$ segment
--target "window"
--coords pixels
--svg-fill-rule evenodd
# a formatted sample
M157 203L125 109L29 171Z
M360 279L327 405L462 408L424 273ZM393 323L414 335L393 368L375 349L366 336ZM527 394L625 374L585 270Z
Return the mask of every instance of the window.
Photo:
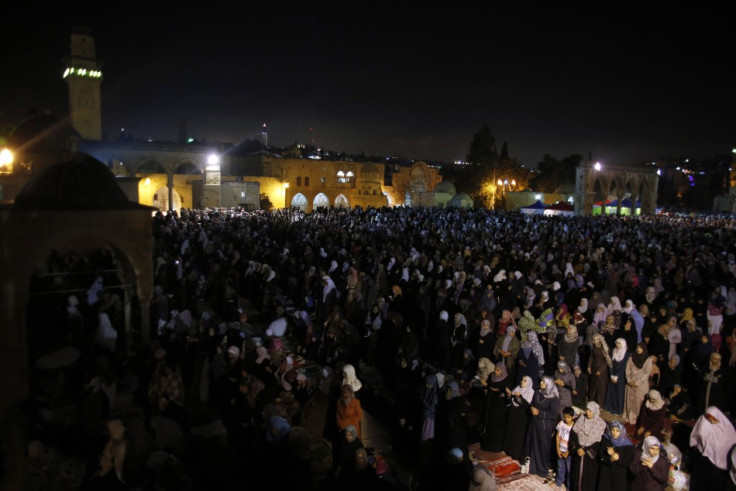
M304 185L307 187L309 187L310 184L309 181L310 180L309 176L305 176L304 179Z
M348 171L345 175L345 182L347 182L351 183L355 181L355 176L353 172L352 171Z
M343 183L347 182L347 180L345 174L342 170L341 170L337 172L337 182L339 183Z
M326 179L325 177L321 177L321 186L324 187L325 187L326 183Z
M296 179L296 184L298 187L301 186L302 182L301 183L302 179L301 176L298 176Z

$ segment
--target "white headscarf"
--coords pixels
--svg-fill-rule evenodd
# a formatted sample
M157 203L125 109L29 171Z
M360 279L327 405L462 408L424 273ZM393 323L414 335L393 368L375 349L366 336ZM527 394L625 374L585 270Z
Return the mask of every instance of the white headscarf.
M522 383L525 379L527 383L525 388L521 384L513 389L512 393L516 393L518 392L520 397L521 397L529 403L531 404L534 393L533 382L530 376L522 376ZM518 407L515 401L511 400L514 406Z
M652 389L647 393L648 399L645 404L648 409L653 411L657 411L661 409L664 405L664 401L660 393L656 390Z
M621 362L625 358L627 351L627 344L625 338L618 338L615 342L615 347L612 353L612 358L614 361Z
M706 418L705 414L699 417L694 426L690 438L690 445L695 447L717 467L724 470L728 468L728 454L730 449L736 442L736 430L726 415L721 412L716 406L711 406L704 412L714 417L719 421L716 423L712 423Z
M354 366L350 364L346 364L343 368L343 377L342 384L345 385L345 384L349 385L353 388L353 392L356 393L362 388L362 383L357 379Z
M332 290L336 289L336 286L334 282L329 276L325 275L321 278L326 282L326 284L323 289L323 301L325 301L327 297Z

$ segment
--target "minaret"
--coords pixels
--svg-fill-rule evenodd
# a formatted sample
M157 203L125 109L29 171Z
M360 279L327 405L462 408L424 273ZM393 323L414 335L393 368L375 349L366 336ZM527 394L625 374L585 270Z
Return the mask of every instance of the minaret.
M262 144L266 147L268 147L268 134L266 130L266 123L263 123L262 129L259 135L259 139Z
M86 26L77 25L72 29L70 55L65 59L66 67L63 77L68 82L69 92L69 112L71 125L79 132L83 139L100 140L102 135L100 88L102 79L101 62L96 59L94 39Z

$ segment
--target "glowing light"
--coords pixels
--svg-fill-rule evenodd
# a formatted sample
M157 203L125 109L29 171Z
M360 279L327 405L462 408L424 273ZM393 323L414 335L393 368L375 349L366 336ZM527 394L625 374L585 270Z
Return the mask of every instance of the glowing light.
M289 182L284 182L283 184L283 188L286 189L290 187L290 186Z
M542 195L540 194L535 194L535 197L534 195L535 200L540 200L542 199Z
M658 176L661 176L661 169L657 169L657 172L656 172Z
M13 163L13 155L12 153L9 149L5 148L0 151L0 166L7 166Z
M602 167L599 161L594 164L594 168L596 171L600 171L602 168Z
M63 79L71 75L95 78L102 78L102 72L98 70L94 70L90 69L82 68L67 67L63 75Z
M219 170L220 158L217 154L211 154L207 157L207 161L206 170L211 171L217 171Z
M151 181L151 179L150 178L146 178L145 181L145 185L150 185Z

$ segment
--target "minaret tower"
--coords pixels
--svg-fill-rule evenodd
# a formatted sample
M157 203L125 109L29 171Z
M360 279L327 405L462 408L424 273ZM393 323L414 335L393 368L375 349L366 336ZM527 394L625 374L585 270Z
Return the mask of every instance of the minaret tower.
M72 29L70 54L65 59L66 67L63 77L68 82L69 92L69 107L70 121L74 128L79 132L83 139L100 140L102 135L100 86L102 79L101 62L96 59L94 39L86 26L77 25Z
M262 129L259 135L259 139L262 144L266 147L268 146L268 134L266 128L266 123L263 123Z

